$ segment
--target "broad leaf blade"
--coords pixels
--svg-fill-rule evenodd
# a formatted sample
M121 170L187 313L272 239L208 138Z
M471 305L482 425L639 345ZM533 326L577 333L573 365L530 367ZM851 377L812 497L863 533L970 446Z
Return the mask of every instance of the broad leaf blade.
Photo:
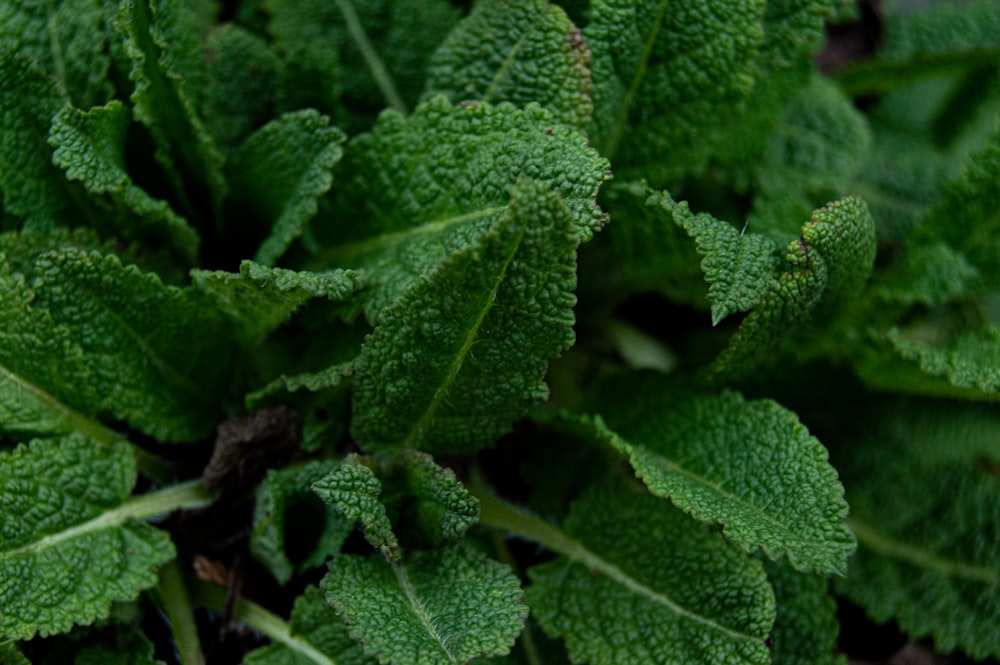
M508 101L520 106L535 101L549 110L558 121L583 128L589 124L593 108L590 71L587 66L590 59L590 52L580 32L557 5L541 0L492 0L476 4L471 14L449 33L448 37L430 60L424 97L445 94L454 102L477 100L493 103Z
M764 665L771 662L766 640L775 617L775 600L760 563L738 554L720 538L661 500L646 494L604 490L592 491L574 505L564 527L575 542L573 560L565 557L528 569L533 584L526 591L534 615L548 634L564 638L573 662L600 665L647 662L671 662L680 665L700 665L707 662L723 665Z
M427 277L416 282L390 309L384 310L372 335L367 339L356 369L353 432L364 448L409 447L435 452L466 452L492 443L534 402L548 396L543 378L548 361L573 343L575 252L580 239L562 202L542 184L523 181L516 186L509 209L478 241L452 255Z
M29 639L37 633L44 636L67 631L75 624L87 625L108 616L112 602L136 598L140 591L157 583L156 569L175 555L168 535L147 525L130 522L125 511L116 511L128 497L136 480L134 454L127 444L104 446L76 434L58 440L37 441L0 456L0 531L5 535L0 550L0 636L16 639Z
M390 563L379 557L342 556L334 560L322 584L327 600L347 623L349 633L363 644L366 651L386 663L424 663L428 665L465 663L474 658L506 654L523 628L527 614L518 580L508 568L473 550L460 547L449 547L437 550L411 552L403 561Z
M459 481L451 469L437 465L431 456L417 451L407 451L402 460L402 469L413 505L412 511L408 513L421 531L424 539L432 546L436 547L446 543L454 544L462 540L467 530L479 521L479 503Z
M595 404L613 432L595 423L596 432L629 460L637 475L655 495L670 499L675 505L703 522L722 524L724 535L746 553L761 548L770 559L786 556L795 569L823 574L843 573L856 542L845 524L848 508L836 472L827 459L827 452L790 411L769 400L745 400L740 394L727 391L716 395L695 393L650 374L609 382L600 388Z
M772 641L773 665L846 665L845 656L835 654L839 625L837 617L837 605L829 590L827 578L821 576L796 571L784 562L765 562L765 568L777 600L777 614L771 635Z

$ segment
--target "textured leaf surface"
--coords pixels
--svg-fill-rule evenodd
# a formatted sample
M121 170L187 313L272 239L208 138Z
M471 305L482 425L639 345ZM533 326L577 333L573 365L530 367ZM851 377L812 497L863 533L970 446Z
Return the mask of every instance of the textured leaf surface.
M287 583L294 574L321 565L338 550L354 526L332 505L322 502L312 490L312 484L337 469L337 461L327 460L313 462L300 469L270 470L264 482L258 487L254 516L254 526L250 538L250 549L256 559L268 568L281 584Z
M648 374L610 382L600 388L594 404L613 432L595 422L596 431L629 460L636 473L654 495L668 498L678 507L703 522L723 524L723 534L745 552L761 549L771 558L786 556L794 568L824 574L843 573L856 543L845 524L848 508L835 470L828 462L826 449L803 426L792 412L769 400L746 400L736 392L726 391L716 395L694 393L671 384L658 375Z
M776 245L763 235L738 231L735 227L706 213L692 214L686 202L675 202L667 192L650 195L647 205L660 207L669 214L675 224L683 228L694 241L698 252L702 257L701 266L705 279L709 284L708 299L712 309L713 326L732 313L749 310L762 300L772 286L774 277L780 270L780 262Z
M439 546L443 543L456 543L462 539L468 529L477 523L479 518L479 503L462 484L451 469L437 465L431 456L417 451L408 451L404 456L402 464L410 494L415 503L415 519L423 533L433 546Z
M849 197L814 211L810 220L803 225L800 238L789 243L786 258L788 269L775 280L766 295L741 324L728 346L715 361L715 371L723 375L744 376L768 360L768 354L778 346L791 329L812 317L822 318L821 314L829 315L856 298L871 271L875 255L875 236L874 223L863 201Z
M217 211L227 186L222 174L223 158L197 112L197 91L202 89L205 77L197 18L189 7L179 0L126 0L121 4L114 24L124 40L125 50L131 62L130 78L135 85L130 97L134 118L147 127L156 144L156 157L165 168L176 194L189 209L202 196L207 196L213 207L212 212ZM183 182L183 177L191 178L193 183Z
M25 286L23 276L10 273L4 255L0 252L0 429L22 435L52 435L72 432L84 414L91 415L98 410L99 398L90 380L90 374L82 350L72 339L69 330L56 324L47 311L31 308L33 293Z
M897 328L888 332L887 339L897 353L903 358L919 366L921 371L932 376L945 378L950 384L959 388L970 388L989 394L1000 392L1000 329L992 327L980 333L966 332L942 345L932 344L904 337Z
M329 120L312 109L281 115L250 136L240 147L231 166L230 181L234 201L246 214L266 223L271 233L259 247L254 259L271 266L302 232L305 225L317 212L319 198L328 191L333 182L331 171L342 155L341 143L347 138L339 129L329 126Z
M134 266L123 266L117 257L72 249L41 254L36 265L36 306L47 308L57 324L67 327L73 340L82 346L92 377L92 384L101 394L103 407L138 428L165 441L189 440L205 435L214 427L219 406L216 392L224 378L231 352L226 326L213 311L194 301L186 291L165 285L154 275L142 272Z
M958 648L978 659L1000 656L1000 635L995 628L1000 606L1000 490L996 469L1000 458L1000 424L991 408L915 402L876 412L860 440L846 449L841 465L851 507L850 525L858 536L859 548L840 589L877 621L895 620L912 637L933 636L938 651L945 652Z
M21 640L64 632L76 624L88 625L108 616L112 602L135 599L140 591L157 583L156 569L175 555L168 535L147 525L129 522L127 513L118 509L128 497L136 480L134 458L130 445L103 446L76 434L58 440L37 441L0 456L0 636Z
M99 3L92 0L59 0L43 3L30 0L10 0L0 5L0 50L16 52L24 56L51 79L61 96L70 98L82 108L102 103L110 96L112 88L108 75L110 60L107 54L108 35L104 24L104 12Z
M580 238L559 198L542 184L523 181L517 185L509 208L478 241L452 255L428 276L414 284L394 306L384 311L373 334L366 340L355 376L353 433L364 448L400 446L439 452L465 452L489 444L506 431L530 404L548 395L543 378L548 360L573 344L575 253Z
M382 492L381 482L359 456L350 453L341 463L336 471L325 476L312 485L313 491L326 503L335 505L347 520L361 524L365 537L372 546L380 550L387 559L398 560L400 556L399 544L387 515L385 506L379 498Z
M777 600L777 613L772 634L772 665L846 665L844 656L834 656L839 626L836 602L829 592L827 579L821 576L796 571L784 562L765 562L765 568Z
M349 633L363 644L367 653L374 655L383 663L420 663L428 665L469 662L472 658L506 654L523 628L527 614L518 580L508 568L473 550L460 547L449 547L437 550L411 552L403 561L390 563L377 556L367 558L347 555L334 560L322 584L327 600L347 623Z
M695 665L766 664L772 662L765 642L775 617L774 596L760 563L738 554L716 535L657 497L621 491L592 491L574 505L565 523L574 555L528 569L532 584L526 592L533 614L548 634L564 638L573 662L606 665L622 663L663 662Z
M104 195L110 209L101 220L101 226L112 234L125 240L138 239L155 246L167 246L190 265L196 261L200 240L194 229L182 218L172 211L167 203L153 198L131 180L125 169L126 134L129 118L127 109L117 100L84 112L68 105L64 106L54 118L48 141L54 149L52 162L63 169L68 180L80 180L87 190L94 195Z
M432 58L428 68L426 98L443 93L454 102L477 100L494 103L506 100L522 107L535 101L549 110L558 121L584 128L589 124L593 108L589 64L590 54L579 30L572 23L561 8L544 0L490 1L476 4L471 14L454 29Z
M271 268L253 261L242 261L239 272L192 270L192 281L196 288L208 298L216 308L228 315L236 326L241 338L248 342L256 341L282 324L305 303L314 298L326 298L333 301L348 300L363 283L359 272L348 270L336 270L325 273L302 272L280 268Z
M703 164L715 133L753 88L755 59L763 41L763 3L743 0L721 3L702 0L625 2L618 0L607 0L593 3L591 20L583 31L592 52L591 68L594 82L594 120L588 131L601 153L617 161L643 167L643 172L665 178L696 170Z
M372 665L379 661L364 655L361 645L348 634L347 627L334 609L325 603L322 590L315 586L310 586L295 601L290 620L290 637L302 639L330 660L320 661L299 649L278 643L254 650L245 657L246 665L328 665L332 662L338 665Z
M321 371L291 375L282 375L262 388L247 394L245 401L249 408L255 408L273 396L305 390L315 392L342 387L346 388L353 373L354 367L354 362L347 362L333 365Z
M370 322L417 279L493 225L510 204L512 188L522 176L547 183L562 199L569 210L580 239L588 239L606 220L595 200L598 188L608 177L608 163L588 147L583 136L569 127L555 124L547 112L533 104L521 111L509 105L473 104L454 108L441 96L420 107L407 120L392 112L382 114L373 132L352 140L337 171L349 174L334 191L329 214L337 216L335 228L325 219L314 228L313 242L324 248L315 259L324 266L369 268L373 291L366 312ZM343 223L354 218L358 223Z

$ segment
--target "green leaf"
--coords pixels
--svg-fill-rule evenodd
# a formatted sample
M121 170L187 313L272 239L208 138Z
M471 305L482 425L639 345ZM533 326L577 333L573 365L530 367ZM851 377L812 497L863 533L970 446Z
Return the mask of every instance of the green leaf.
M348 633L347 627L333 608L325 603L322 590L315 586L309 586L295 601L290 620L289 638L303 640L327 659L323 661L310 650L298 648L297 644L293 645L278 643L257 649L246 655L244 662L248 665L372 665L378 661L364 655L361 645L353 640Z
M219 420L218 392L226 376L232 351L227 327L217 314L190 296L190 292L164 285L156 275L141 272L136 266L125 266L114 256L68 248L43 254L37 259L35 284L36 306L48 309L56 323L68 329L73 340L83 348L92 383L102 397L102 407L137 428L164 441L192 440L207 435Z
M607 423L607 429L599 419L593 423L594 433L629 459L636 473L654 495L670 499L673 504L702 522L722 524L722 534L746 553L759 548L771 559L787 556L794 569L823 574L843 574L856 543L845 523L848 509L836 471L829 463L826 449L806 429L794 414L770 400L746 400L736 392L725 391L717 395L699 394L651 373L604 383L592 402Z
M402 561L389 563L380 557L342 556L334 560L322 584L327 600L347 624L349 633L363 644L366 652L377 656L382 663L424 663L428 665L469 662L472 658L507 654L523 627L527 614L518 580L508 568L473 550L460 547L450 547L437 550L412 552Z
M698 253L702 256L701 267L705 279L709 284L708 299L712 309L712 324L716 325L731 313L749 310L759 303L772 287L774 276L780 269L780 260L774 243L764 236L737 230L734 226L704 213L692 214L686 202L675 202L667 192L650 195L646 205L658 206L668 214L674 223L684 229L695 242Z
M770 664L770 651L765 643L775 617L775 600L760 563L738 554L716 535L661 500L641 492L594 490L574 504L565 523L565 551L557 560L528 569L532 584L526 592L534 615L548 635L565 639L572 662L610 665L619 663L668 662L681 664Z
M484 103L454 107L441 96L419 107L408 119L392 112L383 113L373 131L350 141L337 171L349 174L332 193L329 210L310 227L312 248L320 250L314 260L317 265L367 269L372 291L365 311L370 323L417 280L494 225L510 205L512 188L522 176L546 183L560 196L570 212L578 237L586 241L607 219L595 201L599 186L609 178L608 163L589 147L581 133L554 122L547 112L533 104L521 111L506 103L495 107ZM363 213L365 224L343 223Z
M862 435L845 448L841 464L851 507L850 525L858 537L859 549L839 589L877 621L893 620L912 637L933 636L938 652L961 649L976 660L1000 656L1000 637L995 628L1000 599L1000 486L996 475L1000 458L1000 431L994 409L914 400L875 411L863 424Z
M103 631L108 634L105 641L88 644L77 651L73 663L75 665L166 665L163 661L154 658L154 645L138 627L118 627L112 631Z
M268 267L252 261L242 261L239 274L220 271L192 270L191 275L193 285L214 307L228 316L236 326L239 337L246 343L255 342L283 324L305 303L315 298L326 298L332 301L348 300L363 284L362 276L354 270L336 270L325 273L315 273Z
M286 584L293 575L323 564L327 559L338 551L353 527L334 506L320 500L312 490L312 484L336 470L338 463L332 460L315 461L299 469L269 470L266 478L257 488L253 530L250 536L250 549L256 559L266 567L281 584Z
M827 580L820 576L796 571L784 562L765 562L768 579L774 589L777 603L777 613L772 634L772 665L847 665L844 656L834 656L839 626L837 616L837 604L829 592Z
M236 205L249 219L264 223L270 230L270 234L257 250L254 259L261 263L272 265L301 234L305 225L317 212L319 198L329 190L333 182L331 171L342 155L341 143L347 138L338 129L329 126L329 119L310 109L280 116L253 134L241 145L234 158L230 172L231 196Z
M183 0L122 0L114 25L124 39L125 49L132 67L129 77L135 85L130 97L134 117L148 129L156 144L156 157L165 169L171 185L185 212L194 218L198 212L196 202L206 200L211 203L210 216L218 215L226 188L222 173L223 157L196 111L205 76L197 18Z
M549 394L543 378L548 360L573 344L575 256L580 237L559 197L540 183L524 180L515 187L511 204L486 233L442 263L433 273L418 281L390 308L383 311L371 336L366 341L355 372L353 433L363 448L410 447L435 452L464 452L490 444L533 404Z
M746 0L721 3L704 0L622 2L618 0L603 0L593 3L591 20L583 31L592 52L591 70L594 82L594 120L587 131L601 153L624 166L641 167L643 175L659 180L697 171L704 165L715 139L753 88L755 60L764 38L761 24L765 4Z
M58 0L42 3L26 0L10 0L0 5L0 51L12 51L23 55L52 80L61 97L68 98L82 108L103 103L112 95L112 84L108 77L110 60L107 54L108 31L104 23L104 12L99 3L92 0Z
M953 386L965 389L973 389L982 393L994 394L1000 391L1000 328L990 327L981 332L967 331L941 344L930 343L917 339L909 339L896 327L887 332L886 338L896 353L902 358L917 365L922 372L931 376L944 378Z
M304 390L312 392L318 392L332 389L345 388L350 385L350 378L353 374L354 368L354 361L332 365L324 370L293 375L282 375L261 388L247 394L245 401L248 408L256 408L274 396Z
M74 341L68 328L57 325L47 311L31 308L34 293L25 286L23 276L10 273L4 254L0 253L0 430L24 436L42 436L68 433L76 429L98 410L99 401L83 351Z
M88 192L110 209L101 219L100 228L125 240L137 239L153 247L168 246L188 265L196 263L200 240L195 230L163 201L154 199L132 181L125 169L126 133L129 121L128 110L117 99L101 107L96 107L84 112L66 104L53 119L48 141L54 149L52 163L63 169L67 178L72 181L81 181Z
M494 103L506 100L522 107L534 101L549 110L558 121L584 129L590 122L593 109L589 68L590 52L580 33L561 8L544 0L490 1L475 4L472 13L454 29L433 56L428 68L425 99L442 93L454 101L477 100Z
M156 584L158 566L173 558L176 552L167 534L129 518L140 516L125 503L136 480L134 454L127 444L104 446L77 434L58 440L37 441L0 455L0 533L5 534L0 547L0 579L4 580L0 596L0 636L21 640L64 632L76 624L88 625L109 615L112 602L135 599L141 591Z
M313 491L325 502L336 506L347 519L353 522L360 522L366 539L389 560L398 560L401 555L399 545L386 512L385 506L379 498L382 491L382 484L362 458L355 454L349 454L342 461L338 469L312 484Z
M760 61L774 67L784 67L801 57L803 53L817 49L823 42L825 21L832 14L835 7L843 3L839 0L768 0L766 3L763 24L765 42L761 50Z
M790 332L811 318L819 320L828 319L856 299L871 271L875 255L875 237L874 224L864 202L854 197L847 197L814 211L810 220L803 225L800 237L788 244L786 259L789 268L774 281L766 295L743 321L727 347L717 358L713 369L717 376L741 377L749 375L755 369L773 360L773 354Z
M431 456L417 451L407 451L402 458L402 466L409 492L409 500L413 501L414 520L431 546L439 546L444 543L453 544L459 542L468 530L479 521L479 503L458 480L451 469L437 465Z

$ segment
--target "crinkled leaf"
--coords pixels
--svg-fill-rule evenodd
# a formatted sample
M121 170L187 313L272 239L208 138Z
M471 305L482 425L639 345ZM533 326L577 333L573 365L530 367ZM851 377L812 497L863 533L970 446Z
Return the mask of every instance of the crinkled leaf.
M532 584L526 591L533 614L548 634L564 638L572 661L597 665L656 662L698 665L709 663L724 665L767 664L771 661L766 641L775 617L775 599L760 563L737 553L720 537L660 499L643 493L604 490L591 492L574 504L564 525L572 554L528 569Z
M0 4L0 51L11 50L23 55L51 79L62 97L67 97L82 108L102 103L110 97L113 88L108 76L110 60L106 52L108 33L101 4L92 0L58 0L51 2L40 2L29 0L8 0ZM4 85L3 91L11 90Z
M354 361L332 365L317 372L304 373L293 375L282 375L265 386L259 389L247 394L245 402L249 408L255 408L275 395L294 393L300 390L315 392L348 387L354 370Z
M443 549L411 552L403 561L388 562L379 557L342 556L331 562L330 571L321 583L327 600L347 624L349 633L363 644L366 652L377 657L381 663L423 663L427 665L469 662L472 658L506 654L522 629L528 612L517 577L506 567L476 551L460 547L448 547Z
M516 185L510 205L487 232L440 264L436 270L416 283L391 307L382 312L374 332L367 339L355 371L353 433L365 449L399 446L438 452L466 452L492 443L533 403L549 394L543 379L548 361L573 343L575 255L580 236L559 197L542 184L525 180Z
M698 394L654 374L634 375L601 385L592 403L607 423L593 422L595 433L628 458L637 475L654 495L670 499L678 507L703 522L722 524L722 535L748 553L760 548L770 559L786 556L795 569L823 574L843 573L856 544L845 523L848 508L836 471L829 463L826 449L809 433L792 412L769 400L745 400L739 393Z
M851 507L850 525L858 537L859 548L839 589L878 621L895 620L911 637L933 636L937 650L945 653L958 647L977 660L1000 655L1000 635L995 626L1000 607L1000 485L996 474L1000 460L1000 426L992 408L913 402L874 412L858 440L846 448L841 465Z
M470 15L453 30L432 58L428 68L425 98L442 93L455 102L470 100L492 102L509 101L520 107L535 101L549 110L558 121L584 128L590 123L593 107L589 66L590 52L578 28L574 26L560 7L544 0L490 0L477 3Z
M432 546L439 546L443 543L456 543L463 538L467 530L479 521L479 503L458 480L451 469L437 465L431 456L417 451L408 451L401 461L410 497L415 503L411 509L414 513L414 518L424 536Z
M824 38L824 25L827 18L833 13L834 7L843 4L842 0L767 0L763 20L764 44L761 50L760 61L775 67L787 66L809 50L813 50L821 44Z
M164 285L157 276L123 264L116 257L69 248L40 255L36 265L35 306L48 309L56 323L69 329L71 338L83 348L92 383L102 397L102 407L140 430L167 441L194 440L209 433L217 423L219 406L218 393L227 374L232 349L227 326L218 314L190 296L191 292Z
M19 640L65 632L75 624L88 625L109 615L112 602L135 599L141 591L157 583L157 568L174 557L174 548L167 534L148 525L132 522L123 506L136 480L134 453L126 443L106 447L75 433L59 440L41 440L0 455L0 605L0 636Z
M765 562L768 579L774 590L777 603L777 614L771 636L773 665L846 665L846 659L841 655L834 655L839 627L837 616L837 604L829 592L827 579L821 576L796 571L784 562Z
M79 427L81 422L98 410L99 398L91 379L90 372L82 350L74 341L68 329L56 324L48 312L30 307L34 294L25 286L23 276L10 273L4 255L0 252L0 430L17 434L42 436L68 433Z
M347 627L333 608L325 603L322 590L315 586L309 586L295 601L290 620L290 637L294 640L302 640L328 658L328 661L318 661L308 649L304 649L298 644L292 645L277 643L257 649L247 654L244 662L248 665L328 665L332 662L338 665L373 665L377 660L364 655L361 645L348 634Z
M256 341L281 325L305 303L315 298L326 298L332 301L348 300L363 283L361 275L353 270L336 270L324 273L315 273L268 267L252 261L242 261L239 274L220 271L192 270L191 275L194 286L214 307L228 316L236 327L240 338L247 342Z
M123 0L115 20L115 26L123 38L126 52L131 62L130 78L135 85L130 97L134 117L148 129L156 144L156 158L164 167L175 195L179 198L187 215L197 212L196 202L206 200L211 204L210 214L217 214L227 185L222 174L223 157L196 110L199 102L197 95L203 88L205 76L200 40L201 34L196 15L183 0Z
M230 181L234 205L242 212L241 216L261 223L271 231L255 253L255 261L272 266L293 241L300 236L305 225L317 212L319 198L329 190L333 181L331 171L342 155L341 144L346 138L340 130L329 126L329 119L310 109L280 116L250 136L240 147L231 166Z
M594 119L587 131L600 151L624 167L641 168L642 174L659 180L697 171L704 163L720 133L753 87L756 56L763 42L762 21L765 3L743 0L719 3L708 0L644 0L640 2L605 0L593 3L591 19L583 32L592 52L591 68L594 84Z
M351 454L344 458L336 471L328 474L313 484L312 489L324 502L335 505L345 518L353 522L360 522L366 539L389 560L398 560L401 555L399 545L386 512L385 506L379 498L382 491L382 484L372 471L358 455Z
M336 470L338 462L331 460L313 462L301 468L268 471L267 477L257 489L253 531L250 536L250 548L255 558L265 566L281 584L287 583L293 575L322 564L338 550L354 526L333 505L323 502L312 490L312 484Z
M786 259L789 268L775 280L763 298L744 320L726 348L715 361L714 371L719 375L744 376L770 360L770 356L788 334L807 319L828 317L855 299L869 276L875 257L875 238L874 223L863 201L852 196L814 211L810 220L803 225L800 237L789 244Z
M775 274L781 269L777 248L766 236L738 230L732 225L705 213L691 214L686 202L675 202L667 192L650 195L647 205L658 206L670 216L673 222L685 230L694 241L698 253L702 256L701 267L705 279L709 284L708 299L712 309L713 326L732 313L749 310L760 302L772 287Z
M570 212L579 239L588 239L606 220L595 199L599 185L609 178L607 162L591 149L578 131L555 123L546 111L532 104L522 111L504 103L495 107L484 103L454 107L441 96L418 108L408 119L390 111L382 114L373 132L352 140L337 171L349 174L334 191L327 216L312 227L312 243L324 249L315 257L318 264L344 268L363 267L369 269L372 290L366 312L370 322L417 280L493 225L506 212L515 183L523 176L546 183L560 196ZM355 218L360 223L344 223Z
M54 118L47 142L55 149L52 158L53 163L63 169L68 179L81 181L86 189L109 209L100 221L100 228L125 240L138 239L154 247L167 246L189 265L196 262L200 240L195 230L163 201L154 199L132 181L126 171L125 139L129 119L127 109L116 99L106 105L83 112L69 105L64 106Z
M1000 392L1000 328L990 327L980 333L967 331L940 345L906 337L895 327L885 335L892 348L904 359L916 364L922 372L932 376L946 379L950 384L959 388L974 389L989 394Z

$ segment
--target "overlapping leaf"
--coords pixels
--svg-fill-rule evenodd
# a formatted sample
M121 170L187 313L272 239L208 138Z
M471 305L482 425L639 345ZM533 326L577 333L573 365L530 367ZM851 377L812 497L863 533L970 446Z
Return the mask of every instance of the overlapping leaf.
M445 543L453 544L460 541L468 529L477 523L479 518L479 503L458 480L451 469L437 465L431 456L417 451L408 451L403 457L401 466L410 499L413 503L404 518L412 516L414 526L420 530L422 539L432 546L439 546Z
M112 602L133 599L144 589L157 583L156 569L175 555L168 535L145 524L130 522L128 511L121 509L136 480L134 453L126 443L107 447L76 434L57 440L37 441L0 456L0 533L5 534L0 548L0 637L22 640L67 631L75 624L87 625L108 616Z
M776 596L777 612L774 627L771 634L774 665L845 665L846 659L841 655L835 655L839 626L837 618L837 605L828 588L828 582L824 577L796 571L783 562L765 562L765 569Z
M620 490L591 491L574 505L565 523L570 554L528 570L532 583L526 592L533 613L548 634L565 639L572 661L597 665L648 662L670 662L686 665L717 663L721 665L769 664L772 660L766 641L775 617L775 599L760 563L737 553L721 538L657 497Z
M355 371L352 432L365 449L401 446L436 452L465 452L488 445L512 426L530 404L548 395L543 378L548 360L573 344L575 256L580 234L559 198L542 184L524 180L515 188L511 204L485 234L444 261L433 273L415 283L393 306L383 311L371 336L367 339Z

